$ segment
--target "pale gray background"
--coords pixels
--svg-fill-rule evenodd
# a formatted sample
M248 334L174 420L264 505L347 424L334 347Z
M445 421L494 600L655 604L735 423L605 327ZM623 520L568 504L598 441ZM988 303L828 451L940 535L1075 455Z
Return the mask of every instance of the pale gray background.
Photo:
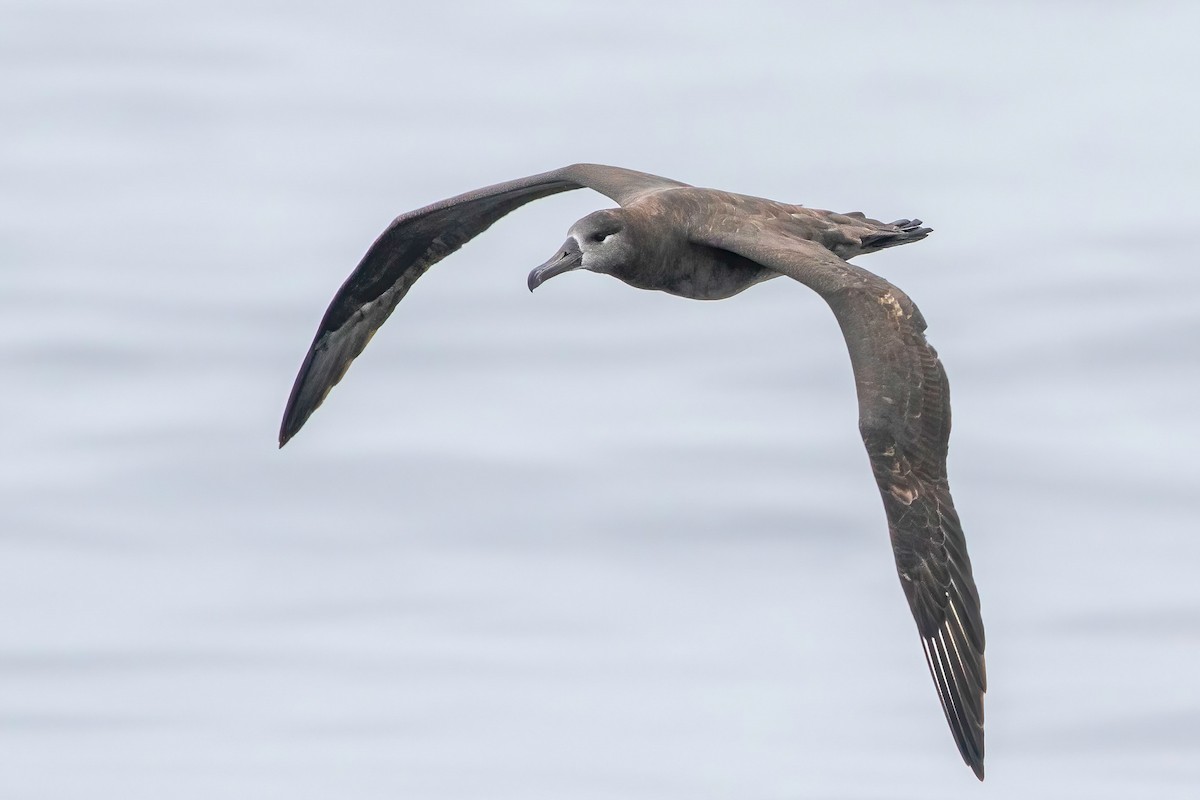
M256 798L1194 798L1200 781L1200 544L1195 521L1200 323L1197 4L869 3L441 3L33 2L0 4L0 570L0 798ZM527 293L524 275L553 251L574 218L610 202L581 191L518 212L426 277L293 445L277 453L273 437L292 378L329 298L393 215L463 190L581 160L627 165L703 185L887 218L920 216L937 230L927 242L863 259L918 300L953 381L956 421L949 468L983 596L989 636L988 781L979 786L953 749L891 561L882 509L857 435L848 360L831 314L809 290L779 280L718 304L691 303L582 273Z

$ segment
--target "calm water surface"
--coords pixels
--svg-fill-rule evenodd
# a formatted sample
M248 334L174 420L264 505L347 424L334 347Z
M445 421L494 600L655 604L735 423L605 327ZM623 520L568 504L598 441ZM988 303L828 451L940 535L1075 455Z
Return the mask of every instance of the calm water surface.
M17 800L188 798L1192 798L1200 784L1200 545L1195 518L1200 307L1196 7L1183 3L1099 11L1093 4L875 5L564 3L155 3L0 2L0 444L0 796ZM326 303L372 239L395 214L465 189L581 160L622 164L705 185L887 218L921 216L938 231L927 242L863 259L920 302L954 385L956 423L949 467L983 595L989 636L988 781L979 786L953 750L893 568L881 508L857 435L850 368L833 317L811 291L777 281L716 305L633 291L603 276L573 275L529 296L523 276L550 254L574 219L609 201L580 192L525 208L426 277L293 445L276 452L273 439L291 381Z

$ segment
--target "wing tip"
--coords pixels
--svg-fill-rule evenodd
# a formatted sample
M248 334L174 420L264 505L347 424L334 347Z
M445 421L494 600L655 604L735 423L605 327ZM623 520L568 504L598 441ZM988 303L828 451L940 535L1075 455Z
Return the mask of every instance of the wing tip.
M298 396L293 396L289 401L285 410L278 436L278 447L282 448L301 430L315 409L314 405L301 403Z
M300 431L315 408L313 405L301 402L301 395L307 373L308 361L307 359L303 368L302 368L285 409L278 436L278 447L282 448Z
M349 365L347 361L338 377L331 381L327 379L328 370L321 368L317 361L322 341L328 334L323 324L307 353L299 369L288 397L278 435L278 445L281 449L300 431L314 412L323 402L325 398ZM314 395L314 388L317 384L323 387Z
M972 685L971 677L962 666L957 670L949 659L949 651L940 633L932 636L921 636L927 663L941 702L945 717L964 763L970 767L978 780L984 781L984 733L982 719L984 689L976 683Z
M284 420L278 435L278 448L281 449L290 441L299 429L298 427L293 429L289 425L289 418L285 416Z

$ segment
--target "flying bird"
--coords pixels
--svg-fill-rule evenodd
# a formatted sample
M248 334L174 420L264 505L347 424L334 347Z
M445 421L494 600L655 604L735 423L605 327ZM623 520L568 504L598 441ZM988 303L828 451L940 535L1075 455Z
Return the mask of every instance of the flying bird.
M579 164L482 188L400 215L384 230L336 294L303 361L286 406L279 437L281 447L299 431L421 274L512 211L533 200L580 188L589 188L615 201L620 207L596 211L575 222L556 254L528 275L529 290L560 274L581 269L611 275L632 286L700 300L724 299L771 278L787 276L815 290L830 306L848 345L857 391L860 432L881 494L901 584L916 622L931 676L959 752L980 780L984 777L985 638L979 599L961 526L950 495L946 467L951 418L948 383L942 364L925 337L926 323L917 307L901 289L848 261L856 256L924 239L931 231L915 219L884 224L858 212L841 214L690 185L637 171L601 165Z

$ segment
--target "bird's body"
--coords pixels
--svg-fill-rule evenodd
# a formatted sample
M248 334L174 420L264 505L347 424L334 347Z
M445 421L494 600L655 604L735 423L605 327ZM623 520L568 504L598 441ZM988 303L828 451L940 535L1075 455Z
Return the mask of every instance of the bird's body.
M922 639L928 665L960 754L981 780L983 776L984 631L963 533L948 489L946 458L950 428L949 390L942 364L924 336L925 322L914 303L897 287L846 260L862 254L922 239L931 231L915 219L885 224L856 213L841 214L687 185L644 173L597 165L576 165L488 187L402 215L380 236L333 300L295 382L280 432L281 446L297 432L423 271L522 204L560 192L587 186L617 201L621 207L592 213L572 225L567 240L550 260L529 274L530 289L563 272L582 269L611 275L632 286L703 300L723 299L783 274L809 286L826 300L839 323L849 349L859 401L859 427L884 504L898 572Z
M929 231L913 225L906 230L869 220L860 214L847 215L715 190L688 188L670 188L637 198L622 209L626 232L633 240L633 259L609 274L638 289L659 290L691 299L722 300L781 273L724 249L703 243L710 237L723 232L748 235L765 232L818 244L844 259L925 237Z

